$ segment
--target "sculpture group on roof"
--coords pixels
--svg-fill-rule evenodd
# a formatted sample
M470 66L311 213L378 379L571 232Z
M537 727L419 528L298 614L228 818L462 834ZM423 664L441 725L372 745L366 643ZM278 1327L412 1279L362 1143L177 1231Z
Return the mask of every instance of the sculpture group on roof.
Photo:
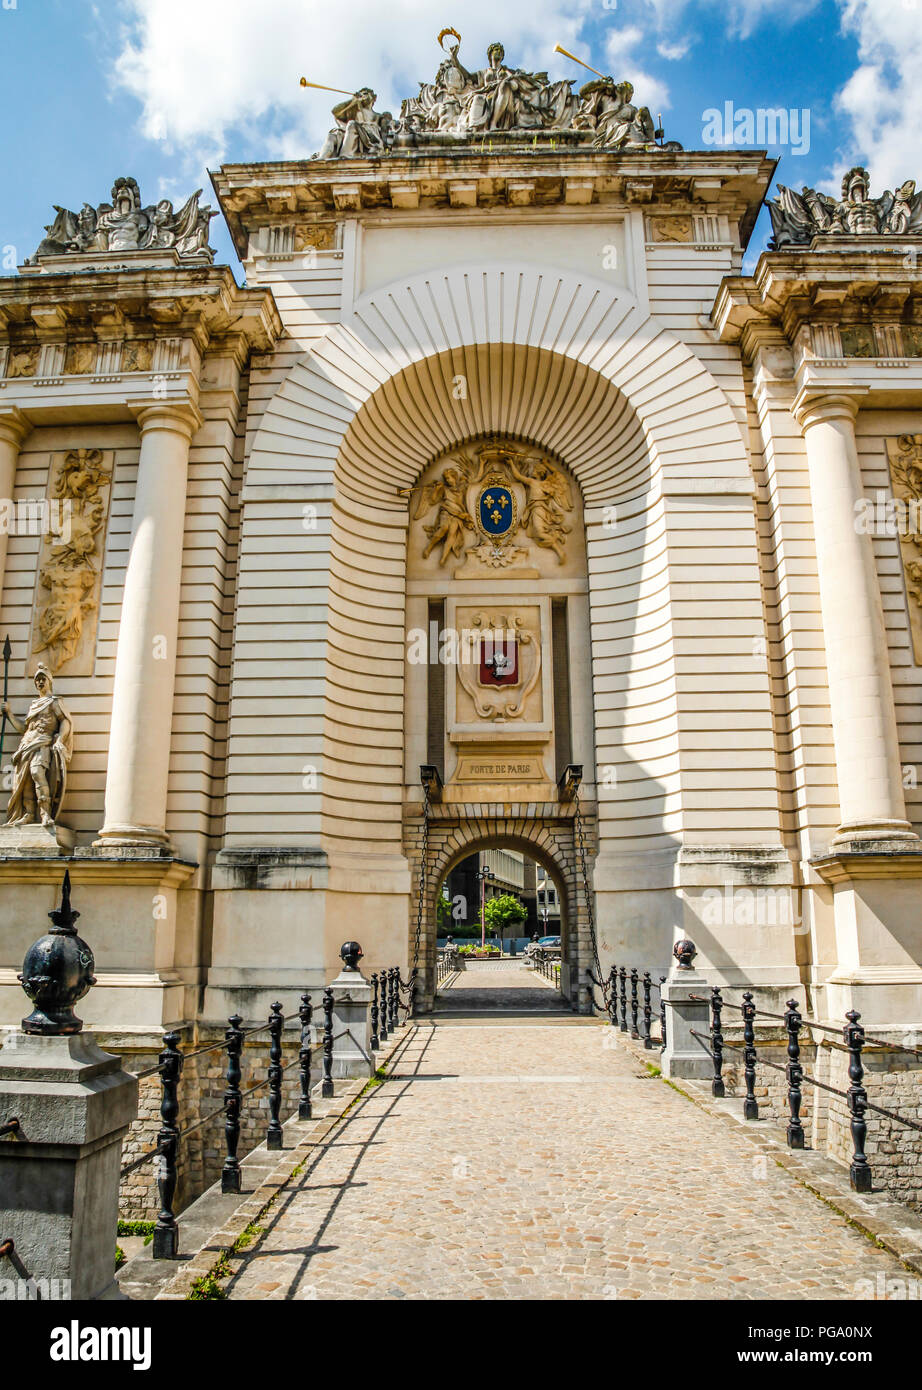
M787 186L779 185L779 197L768 204L774 233L769 249L780 250L795 246L809 246L815 236L869 236L917 234L922 232L922 192L915 193L915 180L908 180L894 192L887 190L876 199L869 196L870 181L867 169L855 166L843 178L840 201L806 186L799 195Z
M196 191L176 213L170 200L163 199L153 206L142 207L139 185L134 178L116 179L111 192L112 202L94 207L86 202L78 215L55 204L56 217L53 223L45 228L47 234L27 264L35 264L40 258L73 254L176 249L181 259L205 259L212 261L215 253L208 243L210 219L218 214L208 206L199 207L201 189Z
M628 148L680 150L676 141L661 145L649 109L633 105L633 85L599 74L574 94L573 79L551 80L546 72L533 73L506 65L503 44L493 42L487 50L487 66L472 72L459 61L460 36L453 30L443 30L439 42L449 33L455 38L432 83L421 83L418 96L403 100L399 117L375 110L376 94L366 86L332 109L335 123L318 157L322 159L375 157L397 150L433 145L451 146L503 132L543 133L578 132L584 137L578 142L616 151Z

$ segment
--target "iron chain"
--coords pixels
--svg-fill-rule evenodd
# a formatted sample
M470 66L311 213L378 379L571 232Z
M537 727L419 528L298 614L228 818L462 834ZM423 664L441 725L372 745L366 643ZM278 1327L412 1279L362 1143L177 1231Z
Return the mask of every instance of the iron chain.
M589 884L583 824L580 805L578 786L574 795L575 824L577 835L577 844L592 951L596 974L596 982L600 982L606 1007L608 1003L608 983L603 974L598 951L592 896Z

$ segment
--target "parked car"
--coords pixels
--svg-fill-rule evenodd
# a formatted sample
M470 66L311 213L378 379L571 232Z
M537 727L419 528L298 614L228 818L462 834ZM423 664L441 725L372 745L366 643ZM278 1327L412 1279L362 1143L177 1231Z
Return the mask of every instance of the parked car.
M530 941L525 949L525 954L531 956L538 956L544 959L550 959L559 958L561 954L561 937L557 935L543 936L536 941Z

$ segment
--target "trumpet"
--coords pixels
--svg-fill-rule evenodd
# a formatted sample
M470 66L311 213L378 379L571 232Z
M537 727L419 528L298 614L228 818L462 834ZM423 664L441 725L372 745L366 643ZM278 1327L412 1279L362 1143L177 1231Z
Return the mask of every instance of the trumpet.
M308 81L303 75L300 80L300 86L306 88L311 88L329 91L350 96L355 95L352 92L318 83Z
M565 49L560 44L556 44L554 51L560 53L570 59L578 63L594 73L601 78L606 78L606 74L603 74L593 67Z

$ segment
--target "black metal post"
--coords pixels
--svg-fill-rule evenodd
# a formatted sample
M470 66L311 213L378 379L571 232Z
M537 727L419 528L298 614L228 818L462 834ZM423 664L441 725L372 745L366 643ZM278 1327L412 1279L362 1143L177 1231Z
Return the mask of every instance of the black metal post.
M184 1059L178 1049L179 1035L176 1031L164 1035L164 1048L159 1055L162 1092L160 1111L161 1125L157 1138L158 1146L162 1151L158 1159L158 1175L157 1180L160 1208L153 1236L152 1253L153 1259L176 1259L179 1252L179 1232L172 1206L177 1182L177 1168L179 1137L175 1122L178 1116L178 1087Z
M415 1016L415 1006L418 981L418 967L412 967L410 978L409 1001L407 1020Z
M399 967L392 967L389 972L389 1031L393 1032L398 1026L398 993Z
M796 1000L790 999L787 1003L784 1020L788 1035L787 1047L788 1061L786 1068L790 1117L787 1129L787 1146L792 1149L803 1150L805 1146L804 1130L800 1118L800 1112L802 1101L802 1091L803 1069L800 1063L799 1032L802 1026L802 1017L798 1009Z
M652 982L649 972L644 972L643 979L643 989L644 993L643 1014L644 1022L643 1041L645 1050L652 1050L651 1023L652 1014L651 1001L651 994Z
M627 1032L626 1011L626 988L627 972L626 967L622 966L619 970L620 984L620 1031Z
M618 979L617 966L613 964L610 971L608 985L608 1009L611 1027L617 1027L617 983Z
M311 1041L313 1008L309 993L303 993L299 1013L301 1028L301 1039L299 1056L300 1068L300 1082L301 1092L299 1104L299 1120L312 1119L311 1084Z
M388 1040L389 1033L388 1028L388 997L387 993L388 979L388 974L387 970L382 970L380 976L379 1036L379 1042L383 1044Z
M333 1017L334 1001L331 988L327 987L324 991L322 1003L324 1018L324 1026L322 1047L323 1055L323 1072L321 1094L323 1098L331 1098L334 1094L334 1087L332 1074L333 1052Z
M241 1193L241 1171L237 1153L240 1131L241 1093L240 1089L241 1073L241 1057L243 1045L242 1019L239 1014L231 1015L225 1035L227 1056L226 1087L224 1096L226 1156L221 1175L221 1193Z
M754 1023L756 1010L751 990L743 993L744 1002L741 1009L744 1026L744 1072L746 1088L746 1096L744 1100L744 1120L757 1120L759 1115L757 1102L754 1093L757 1056L755 1046Z
M638 1025L638 972L636 968L632 968L630 973L631 987L631 1036L634 1040L639 1038Z
M666 976L659 977L660 995L661 1053L665 1050L667 1041L666 1026L666 1017L667 1009L666 1002L663 996L662 987L666 981Z
M268 1022L270 1038L270 1063L268 1071L268 1098L270 1117L267 1133L267 1150L280 1150L282 1146L282 1127L280 1121L282 1068L281 1064L282 1056L281 1034L283 1026L282 1003L276 1002L271 1005L271 1010Z
M712 1081L712 1096L720 1098L725 1097L725 1087L722 1077L723 1053L723 1037L721 1029L721 1016L723 1005L721 990L717 987L713 987L711 1001L712 1016L711 1027L711 1046L714 1069L714 1073Z
M850 1083L847 1095L847 1102L850 1115L850 1128L854 1152L850 1169L850 1181L852 1189L859 1192L868 1192L872 1190L872 1173L864 1150L867 1132L865 1116L867 1105L867 1092L862 1084L864 1072L862 1061L862 1050L865 1040L864 1028L859 1024L860 1014L852 1009L845 1014L848 1022L843 1031L844 1040L849 1052L849 1063L848 1072Z
M373 992L371 1007L371 1031L370 1046L373 1051L380 1049L380 1040L378 1032L378 1021L379 1017L378 1004L378 973L371 973L371 983Z

